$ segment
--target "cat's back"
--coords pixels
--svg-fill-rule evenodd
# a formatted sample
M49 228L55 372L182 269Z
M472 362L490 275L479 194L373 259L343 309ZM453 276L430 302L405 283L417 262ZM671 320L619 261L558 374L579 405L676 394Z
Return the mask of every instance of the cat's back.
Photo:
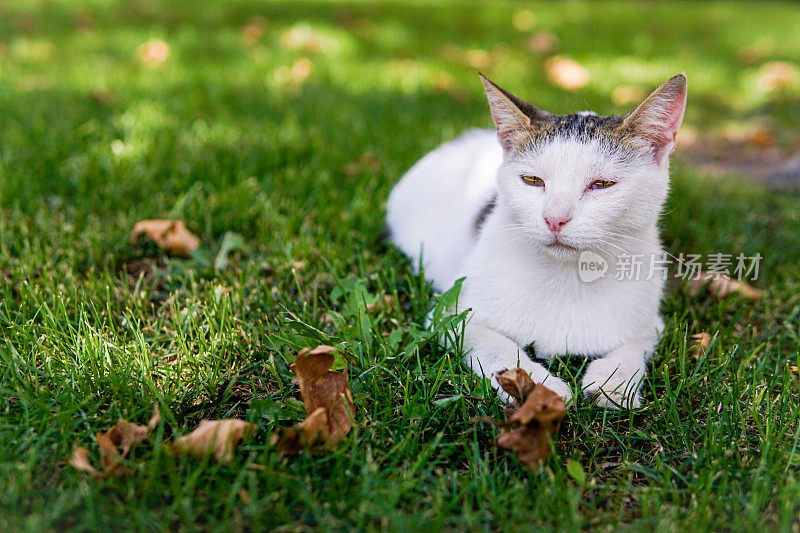
M422 262L426 276L439 289L446 289L451 285L462 263L474 245L480 217L488 213L496 190L496 172L502 161L502 150L497 140L495 130L475 130L467 132L429 153L409 170L391 192L387 205L387 222L392 242L411 258L415 268Z

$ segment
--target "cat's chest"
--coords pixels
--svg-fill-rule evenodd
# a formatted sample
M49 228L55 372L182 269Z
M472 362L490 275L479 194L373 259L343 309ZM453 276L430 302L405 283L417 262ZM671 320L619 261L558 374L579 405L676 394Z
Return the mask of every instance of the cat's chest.
M533 344L538 357L548 357L566 353L589 356L602 355L616 348L648 327L657 314L660 296L658 284L648 280L621 282L611 277L587 283L579 278L577 268L549 269L537 268L520 261L491 261L466 276L463 294L462 306L472 308L475 320L503 333L521 345Z

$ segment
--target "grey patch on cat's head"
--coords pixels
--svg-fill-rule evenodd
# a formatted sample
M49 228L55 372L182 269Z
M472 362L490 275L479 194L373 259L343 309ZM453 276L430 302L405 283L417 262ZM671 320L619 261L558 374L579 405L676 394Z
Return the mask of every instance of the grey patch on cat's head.
M499 134L506 140L506 148L511 154L529 150L544 142L558 138L574 139L583 142L598 141L607 148L628 151L639 149L647 151L652 149L652 133L646 126L654 119L649 115L657 115L666 102L671 102L682 94L685 100L686 78L682 73L671 78L654 92L635 110L627 115L614 115L604 116L588 111L579 112L566 115L556 115L539 109L498 86L482 76ZM515 123L506 117L524 116ZM503 128L498 122L503 122Z
M606 137L613 133L624 121L624 117L616 115L603 116L592 113L581 112L561 116L553 115L553 118L546 129L549 136L560 136L574 138L581 140L587 140L601 136Z

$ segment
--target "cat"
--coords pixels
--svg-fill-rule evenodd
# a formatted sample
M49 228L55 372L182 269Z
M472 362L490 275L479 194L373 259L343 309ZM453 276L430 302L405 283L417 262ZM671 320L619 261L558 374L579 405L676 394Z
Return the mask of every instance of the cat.
M387 225L391 241L422 268L435 289L443 291L464 276L457 311L471 310L463 331L464 361L477 375L489 377L498 390L497 372L518 366L570 403L573 389L529 356L525 348L531 344L536 358L548 360L562 353L590 358L580 387L598 406L635 409L641 405L641 383L664 326L659 310L665 276L652 272L663 258L657 221L669 190L669 160L686 106L686 77L682 72L666 81L627 116L602 116L587 111L561 116L540 110L481 76L496 130L471 130L434 150L414 165L392 190L387 205ZM639 275L625 269L638 261ZM594 268L593 276L583 276L579 269Z

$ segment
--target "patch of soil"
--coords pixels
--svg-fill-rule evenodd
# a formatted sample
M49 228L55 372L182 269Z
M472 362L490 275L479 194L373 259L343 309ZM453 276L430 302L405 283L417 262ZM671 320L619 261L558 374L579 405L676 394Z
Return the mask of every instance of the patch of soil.
M699 136L684 143L680 143L676 152L677 156L706 172L717 175L734 174L754 179L773 189L800 189L800 153L792 153L788 150L758 137L747 139L730 139L720 136Z

